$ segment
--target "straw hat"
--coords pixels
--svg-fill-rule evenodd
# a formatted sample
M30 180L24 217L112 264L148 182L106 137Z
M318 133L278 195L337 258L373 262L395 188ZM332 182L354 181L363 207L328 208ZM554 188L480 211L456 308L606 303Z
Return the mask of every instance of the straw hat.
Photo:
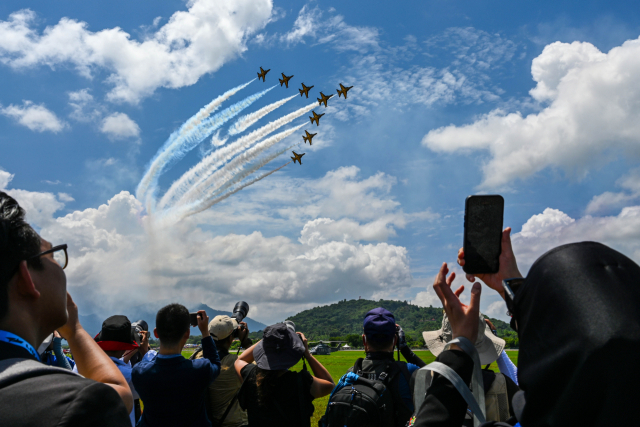
M505 341L494 335L484 320L484 316L480 313L479 322L479 331L475 346L478 351L480 358L480 363L483 365L489 364L495 361L503 350L505 345ZM429 351L436 357L442 352L446 344L453 339L452 334L451 325L445 312L442 322L442 329L435 331L424 331L422 334Z

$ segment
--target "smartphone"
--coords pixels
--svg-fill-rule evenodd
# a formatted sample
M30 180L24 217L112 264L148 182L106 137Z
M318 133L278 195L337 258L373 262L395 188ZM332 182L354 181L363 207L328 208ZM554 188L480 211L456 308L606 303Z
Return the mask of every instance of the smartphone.
M472 274L495 273L499 270L499 257L501 253L501 236L503 224L504 200L501 195L475 195L467 197L465 204L464 231L464 240L463 244L465 264L463 270L467 273Z
M190 317L190 323L192 327L197 327L198 325L198 313L196 312L194 313L189 313Z

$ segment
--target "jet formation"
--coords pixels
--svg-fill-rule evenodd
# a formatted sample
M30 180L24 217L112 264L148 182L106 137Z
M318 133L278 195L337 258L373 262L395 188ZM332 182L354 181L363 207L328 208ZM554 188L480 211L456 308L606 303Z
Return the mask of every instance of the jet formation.
M316 123L318 127L319 125L319 119L327 113L324 113L319 115L314 112L316 111L312 111L313 115L313 117L309 116L312 125L315 120Z
M339 83L340 89L336 89L339 97L344 95L345 101L347 98L347 93L353 86L346 87L341 83ZM314 86L307 86L302 82L302 89L298 89L302 98L303 94L307 98L309 98L309 92ZM324 104L325 108L328 106L327 101L335 95L331 95L327 96L320 92L321 98L317 98L319 105ZM288 76L281 72L282 79L278 79L282 88L283 84L288 89L288 82L294 75ZM305 130L305 135L303 135L303 142L308 142L311 147L312 144L312 139L317 133L312 134ZM312 111L313 117L309 116L312 125L315 120L317 126L319 126L319 119L327 113L324 113L319 115L314 111ZM297 154L295 151L292 151L293 155L292 159L295 164L296 160L302 166L301 159L306 153ZM258 75L258 79L262 78L264 83L266 80L266 75L271 69L264 70L261 66Z
M260 68L261 72L257 73L258 75L258 79L262 78L264 83L266 76L266 75L270 70L271 69L265 70L261 67Z

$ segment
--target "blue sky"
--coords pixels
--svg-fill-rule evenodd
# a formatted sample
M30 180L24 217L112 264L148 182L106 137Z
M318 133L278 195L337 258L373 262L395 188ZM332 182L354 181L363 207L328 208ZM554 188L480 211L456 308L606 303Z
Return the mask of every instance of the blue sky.
M601 240L638 261L640 257L640 182L638 178L640 86L635 78L640 70L639 11L634 2L535 2L404 2L402 6L356 2L317 2L196 0L153 2L110 2L99 7L87 2L12 1L0 3L0 124L0 184L18 199L47 239L70 243L69 286L82 311L109 314L119 306L174 299L224 309L243 297L255 303L255 318L268 323L305 308L353 297L408 299L424 305L439 305L429 284L442 261L453 262L462 241L462 215L466 195L497 192L505 196L505 226L513 226L516 251L524 273L538 256L558 244L583 240ZM259 67L270 68L266 83L254 81L222 104L221 110L275 84L281 71L294 76L288 89L278 86L241 112L238 118L296 93L301 82L313 86L309 99L335 91L340 82L353 87L347 100L333 96L318 126L309 124L306 113L278 131L304 123L301 129L265 153L294 144L305 129L318 133L313 145L294 148L306 153L302 166L291 164L199 214L172 222L160 222L134 195L149 163L172 132L219 95L254 78ZM210 136L158 179L160 196L212 148ZM243 135L310 103L298 96L252 125ZM481 308L490 315L505 318L503 306L487 288ZM271 171L290 160L284 153L256 173ZM220 129L223 138L234 118Z

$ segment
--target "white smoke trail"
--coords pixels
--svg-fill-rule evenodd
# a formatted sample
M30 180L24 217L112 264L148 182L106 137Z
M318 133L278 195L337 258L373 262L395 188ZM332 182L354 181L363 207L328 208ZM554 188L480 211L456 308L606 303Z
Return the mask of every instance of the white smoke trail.
M222 192L235 182L238 182L246 177L246 174L241 174L247 164L257 158L263 152L289 136L305 125L302 124L277 134L257 144L239 155L221 169L214 173L209 178L199 185L195 187L180 200L180 203L185 204L213 196ZM298 141L294 146L301 144Z
M231 89L218 97L205 106L197 113L186 121L177 131L173 132L149 163L146 172L138 186L136 193L138 200L142 200L145 196L152 181L153 174L157 172L157 161L161 154L173 145L177 139L183 136L191 130L219 108L223 102L239 91L256 80L254 79L248 82Z
M183 218L193 215L207 209L216 204L222 201L241 190L259 181L289 165L293 161L289 161L278 168L263 174L256 178L244 184L229 192L224 195L212 200L206 204L195 210L185 214ZM282 151L284 152L289 149L299 144L296 144Z
M273 111L286 103L296 97L296 95L281 100L266 106L259 110L255 112L241 117L232 125L228 131L228 135L235 135L242 132L255 123L260 119L269 113Z
M284 125L292 121L316 107L317 104L313 103L271 122L266 125L235 141L229 145L215 151L182 175L179 179L174 182L162 198L159 204L159 208L163 208L183 197L186 193L190 192L220 167L224 163L240 152L245 150L255 142Z
M196 126L177 139L164 151L155 159L138 187L137 198L144 197L148 213L153 211L154 194L158 181L160 175L174 164L180 160L203 140L209 136L222 125L234 117L258 99L275 87L275 85L265 90L250 96L239 102L227 108L214 116L201 121L199 125Z

